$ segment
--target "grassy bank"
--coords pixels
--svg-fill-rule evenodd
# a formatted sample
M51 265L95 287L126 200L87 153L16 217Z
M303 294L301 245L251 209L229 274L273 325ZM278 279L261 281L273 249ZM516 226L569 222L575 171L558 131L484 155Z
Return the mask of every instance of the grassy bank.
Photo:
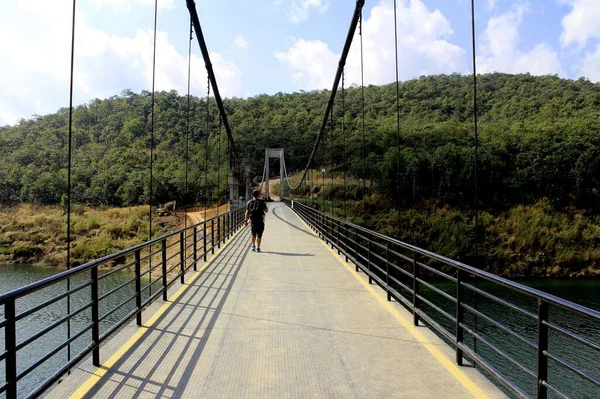
M27 204L17 206L0 208L0 261L12 263L31 263L51 265L66 265L66 216L60 206L36 206ZM149 236L148 225L148 206L142 206L123 208L91 208L83 206L74 206L71 218L71 231L72 237L71 264L77 265L148 240ZM175 217L154 217L153 236L160 236L176 228L179 220Z
M476 265L490 272L510 278L539 277L583 278L600 277L600 217L573 208L557 209L544 200L534 204L517 206L505 211L493 212L480 212L479 257L475 259L475 232L472 212L449 207L426 206L398 211L385 206L373 196L367 198L367 227L403 241L468 264ZM348 200L347 205L348 220L364 226L362 201ZM327 213L331 213L331 201L323 201L315 195L312 202L316 208L323 208ZM343 217L342 199L336 199L334 210L336 216Z

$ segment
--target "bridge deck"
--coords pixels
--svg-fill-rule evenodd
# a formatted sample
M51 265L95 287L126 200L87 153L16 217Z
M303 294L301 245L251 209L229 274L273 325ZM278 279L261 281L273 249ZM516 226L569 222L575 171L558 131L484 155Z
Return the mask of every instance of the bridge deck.
M241 397L329 397L350 398L381 397L432 398L505 397L499 390L474 368L454 366L452 350L425 327L412 328L410 315L396 303L388 304L382 290L368 284L363 276L354 272L351 265L344 265L300 220L291 210L281 204L272 204L261 254L249 252L248 228L234 238L204 271L190 276L180 295L171 301L167 310L150 320L149 312L144 314L145 328L129 325L102 349L103 367L98 369L85 362L47 396L61 398L69 396L122 397L222 398ZM166 306L159 300L154 309Z

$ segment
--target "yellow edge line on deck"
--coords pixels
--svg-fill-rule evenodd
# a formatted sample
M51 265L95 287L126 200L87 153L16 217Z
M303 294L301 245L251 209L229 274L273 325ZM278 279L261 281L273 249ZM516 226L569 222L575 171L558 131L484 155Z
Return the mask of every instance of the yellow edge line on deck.
M366 281L339 255L324 242L305 222L301 217L294 212L298 218L308 229L312 234L316 236L326 249L363 285L396 319L418 342L422 344L433 357L462 385L475 397L483 399L488 397L464 372L445 355L428 339L424 336L412 322L408 320L389 302L375 291L372 285Z
M239 234L244 230L244 226L239 231L233 234L228 242L215 252L215 253L178 291L174 293L167 303L161 306L144 325L139 327L138 331L109 358L104 364L97 368L95 372L70 396L70 399L77 399L85 397L89 392L102 378L123 356L128 351L137 343L149 329L169 308L195 281L227 246Z

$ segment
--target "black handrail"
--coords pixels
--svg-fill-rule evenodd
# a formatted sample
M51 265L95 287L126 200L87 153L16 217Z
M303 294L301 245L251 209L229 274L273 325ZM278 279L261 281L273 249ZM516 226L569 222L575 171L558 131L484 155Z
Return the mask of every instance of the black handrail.
M550 329L572 339L594 353L600 348L600 343L548 321L549 306L556 307L591 321L600 330L600 312L530 287L515 282L387 236L322 212L300 202L286 199L285 203L289 206L321 237L361 271L368 275L369 283L374 282L387 292L388 300L395 299L406 306L413 314L415 326L422 321L452 343L456 350L456 363L462 366L464 355L495 377L497 381L519 397L530 397L515 381L498 371L493 361L484 357L465 343L464 333L469 334L500 357L515 366L529 377L536 378L536 398L547 399L549 389L557 394L567 397L555 384L548 383L548 360L597 387L598 391L590 397L600 397L600 376L592 376L586 370L582 370L548 349ZM537 342L529 339L488 314L482 309L477 309L466 302L465 290L480 295L506 309L537 323ZM538 365L535 372L505 351L493 344L484 331L478 331L465 321L465 312L490 324L495 332L501 331L523 342L536 352L536 358L530 360ZM530 311L468 283L468 279L480 278L536 300L537 312ZM445 278L456 287L456 298L426 282L421 274L426 272ZM456 314L452 315L424 297L420 289L421 285L445 300L456 309ZM435 311L434 315L441 315L444 320L454 324L455 334L453 334L427 314L421 304ZM401 272L405 279L412 279L412 288L390 275L391 270ZM437 262L454 270L455 277L428 264ZM391 257L405 263L404 267L391 261ZM399 293L398 288L405 290L409 296ZM340 230L345 231L340 238Z
M106 256L0 295L0 305L4 305L4 320L0 320L0 329L4 329L5 351L0 357L5 363L5 384L0 387L0 392L4 391L8 399L24 396L30 397L40 395L77 363L92 354L93 365L100 366L100 344L135 316L137 325L142 325L142 311L161 295L166 299L168 288L180 277L183 284L185 273L199 262L206 262L208 251L214 253L214 247L224 242L243 226L243 208L236 208L196 224ZM63 341L47 353L40 353L32 364L23 364L16 354L74 317L91 309L91 323L72 337ZM66 347L88 336L84 346L72 360L60 365L59 370L49 377L39 375L40 384L27 393L18 392L17 383ZM83 304L74 312L65 315L38 331L29 332L25 318L52 305L75 293L88 296L89 300ZM68 293L62 293L17 314L15 301L42 289L50 287L86 272L90 274L83 277L83 282ZM100 294L99 281L127 267L136 269L131 279L111 287L103 287L106 291ZM103 315L98 314L100 302L127 287L131 289L135 282L135 295L129 295L118 304L112 304ZM161 275L154 281L142 287L141 278L159 267L162 269ZM116 261L126 263L103 275L98 274L100 266ZM135 307L115 323L109 317L132 303ZM156 292L150 294L147 289L155 283L162 283ZM167 258L166 250L173 247L174 254ZM207 232L211 237L211 245L206 245ZM167 279L168 270L173 271L174 278ZM219 236L219 243L214 242L214 232ZM172 265L167 271L166 262L170 260ZM107 330L100 334L101 324ZM151 251L158 244L159 251Z

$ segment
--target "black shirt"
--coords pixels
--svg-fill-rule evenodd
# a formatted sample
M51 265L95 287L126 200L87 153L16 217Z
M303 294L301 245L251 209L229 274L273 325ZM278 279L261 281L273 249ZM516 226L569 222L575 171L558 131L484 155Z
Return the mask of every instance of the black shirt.
M267 209L266 202L263 200L253 199L247 202L247 209L251 223L255 224L259 224L264 223L265 210Z

